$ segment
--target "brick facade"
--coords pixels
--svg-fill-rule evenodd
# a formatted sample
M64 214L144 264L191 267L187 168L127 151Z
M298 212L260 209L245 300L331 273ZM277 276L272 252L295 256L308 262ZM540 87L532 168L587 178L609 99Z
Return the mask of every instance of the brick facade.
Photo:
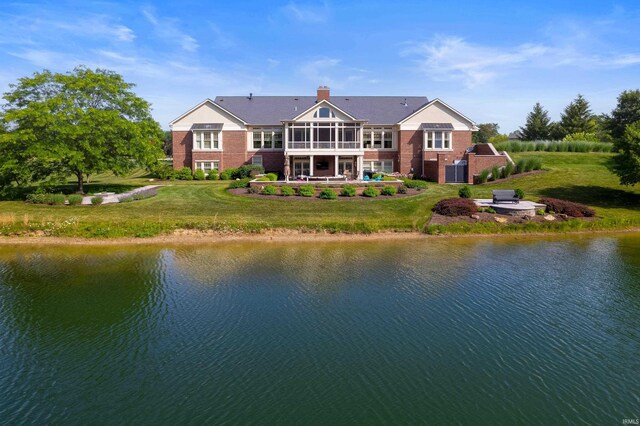
M422 175L421 155L423 143L423 131L401 131L399 133L398 158L399 162L397 171L403 174L414 173L418 175Z

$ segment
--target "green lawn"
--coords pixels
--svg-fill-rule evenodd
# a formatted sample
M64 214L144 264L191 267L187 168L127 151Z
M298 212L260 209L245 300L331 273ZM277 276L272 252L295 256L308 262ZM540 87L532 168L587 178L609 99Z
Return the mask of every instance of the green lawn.
M622 187L606 167L612 154L592 153L555 153L538 152L513 155L514 161L521 157L540 156L546 171L539 174L514 178L506 182L485 184L473 187L473 197L490 198L492 189L522 188L529 200L549 196L581 202L592 206L603 219L592 223L549 224L512 227L496 224L479 224L441 228L426 228L432 207L439 199L456 196L459 186L430 184L420 195L402 198L386 198L354 200L312 200L283 198L279 201L230 195L226 190L227 182L189 182L175 181L160 189L157 197L131 203L99 206L51 206L33 205L18 201L0 201L0 235L13 235L25 232L59 236L102 237L141 237L157 235L180 229L256 232L270 228L293 229L308 231L324 230L332 232L375 232L384 230L442 232L528 232L585 229L621 229L640 226L640 187ZM87 187L87 192L114 188L120 192L129 188L149 184L148 177L138 174L123 179L107 175L95 177Z

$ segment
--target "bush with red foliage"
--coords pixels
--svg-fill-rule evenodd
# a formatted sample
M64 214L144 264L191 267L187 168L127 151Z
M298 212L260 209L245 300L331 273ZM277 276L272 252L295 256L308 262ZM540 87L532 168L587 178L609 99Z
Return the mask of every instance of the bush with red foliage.
M595 211L591 208L582 204L569 201L552 198L541 198L539 202L546 205L546 212L554 212L560 214L564 214L571 217L591 217L595 216Z
M440 201L434 206L433 211L441 215L448 216L470 216L473 214L477 213L478 209L473 200L468 198L450 198L448 199L444 199Z

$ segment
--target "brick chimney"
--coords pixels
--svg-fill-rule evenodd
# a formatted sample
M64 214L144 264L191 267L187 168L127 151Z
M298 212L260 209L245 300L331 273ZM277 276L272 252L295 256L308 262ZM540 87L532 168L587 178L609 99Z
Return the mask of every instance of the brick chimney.
M330 91L329 87L325 86L319 86L317 90L317 101L327 100L328 101L330 97Z

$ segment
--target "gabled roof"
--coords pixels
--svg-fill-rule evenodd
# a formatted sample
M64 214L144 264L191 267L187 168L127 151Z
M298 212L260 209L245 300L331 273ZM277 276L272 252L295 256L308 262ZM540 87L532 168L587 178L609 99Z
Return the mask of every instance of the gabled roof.
M315 96L254 96L250 98L245 96L217 96L213 102L235 116L240 117L244 122L259 125L281 125L281 122L293 119L317 104ZM398 123L406 117L412 115L428 103L427 97L381 96L331 96L329 102L342 111L358 120L366 120L372 124L383 124L390 125Z
M414 112L403 119L402 119L400 123L407 121L410 118L423 110L436 103L438 103L458 115L462 118L470 123L474 128L476 127L475 122L461 113L450 106L444 102L437 98L424 105L420 108Z
M222 106L207 98L186 112L182 114L170 122L170 126L205 104L208 103L212 104L214 107L219 108L230 115L244 124L247 124L247 122Z
M334 108L348 117L353 120L358 120L358 119L347 112L338 107L327 100L321 100L321 101L314 103L312 106L296 115L292 120L296 120L300 118L302 116L309 112L316 107L321 107L319 106L323 105L330 108Z

